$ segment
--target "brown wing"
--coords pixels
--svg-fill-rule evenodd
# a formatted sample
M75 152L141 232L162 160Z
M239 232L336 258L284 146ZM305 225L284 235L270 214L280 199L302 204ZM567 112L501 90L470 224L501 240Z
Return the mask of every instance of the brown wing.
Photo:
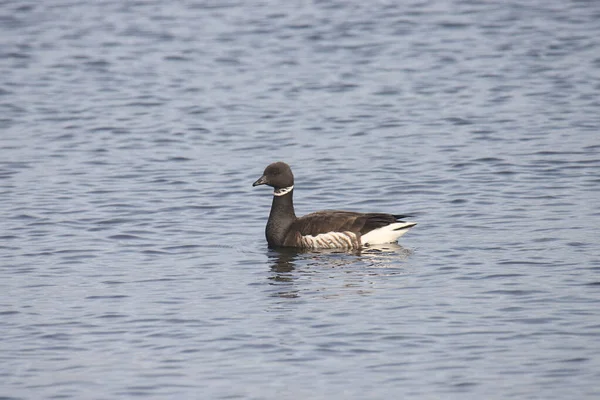
M326 210L309 214L298 219L293 224L290 230L299 231L301 235L309 235L314 236L323 233L348 231L363 234L398 221L397 217L391 214L375 213L359 213L355 212Z

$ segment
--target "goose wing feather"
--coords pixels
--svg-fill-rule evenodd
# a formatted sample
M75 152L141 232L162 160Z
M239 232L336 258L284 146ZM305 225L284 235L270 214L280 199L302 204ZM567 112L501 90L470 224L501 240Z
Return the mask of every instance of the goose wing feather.
M350 231L356 233L365 234L373 230L399 221L395 215L380 213L362 213L345 211L327 210L309 214L297 219L291 226L291 230L299 232L302 235L308 235L315 236L322 233Z

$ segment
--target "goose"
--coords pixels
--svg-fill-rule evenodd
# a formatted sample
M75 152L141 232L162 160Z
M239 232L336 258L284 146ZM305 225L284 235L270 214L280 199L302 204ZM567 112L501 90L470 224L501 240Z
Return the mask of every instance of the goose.
M361 247L395 242L411 228L415 226L415 222L401 221L408 216L382 213L365 213L331 210L318 211L299 218L295 215L293 201L294 177L290 166L284 162L278 161L267 166L262 176L253 183L253 187L261 185L274 187L272 204L265 232L268 244L270 248L287 247L305 249L360 249Z

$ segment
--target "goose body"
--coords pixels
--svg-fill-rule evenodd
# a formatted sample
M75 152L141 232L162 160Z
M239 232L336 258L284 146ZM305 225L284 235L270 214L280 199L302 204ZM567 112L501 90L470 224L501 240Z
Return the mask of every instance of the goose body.
M346 211L329 210L319 211L297 218L294 211L293 200L293 187L294 179L290 166L282 162L276 162L268 166L261 177L252 186L267 185L274 187L272 206L266 228L266 238L270 247L290 247L308 249L338 248L349 249L357 249L363 246L390 243L394 242L417 223L402 221L405 216L381 213L362 213Z

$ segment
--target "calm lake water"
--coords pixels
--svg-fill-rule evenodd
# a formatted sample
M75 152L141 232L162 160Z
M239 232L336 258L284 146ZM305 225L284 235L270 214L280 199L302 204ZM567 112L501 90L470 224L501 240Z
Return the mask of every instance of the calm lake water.
M0 2L0 399L204 398L213 399L598 399L600 390L600 2L593 1L274 1L15 1ZM290 163L296 175L295 203L298 215L323 209L407 213L419 224L394 246L360 253L275 251L267 249L264 230L271 202L270 189L250 187L268 163L279 160Z

